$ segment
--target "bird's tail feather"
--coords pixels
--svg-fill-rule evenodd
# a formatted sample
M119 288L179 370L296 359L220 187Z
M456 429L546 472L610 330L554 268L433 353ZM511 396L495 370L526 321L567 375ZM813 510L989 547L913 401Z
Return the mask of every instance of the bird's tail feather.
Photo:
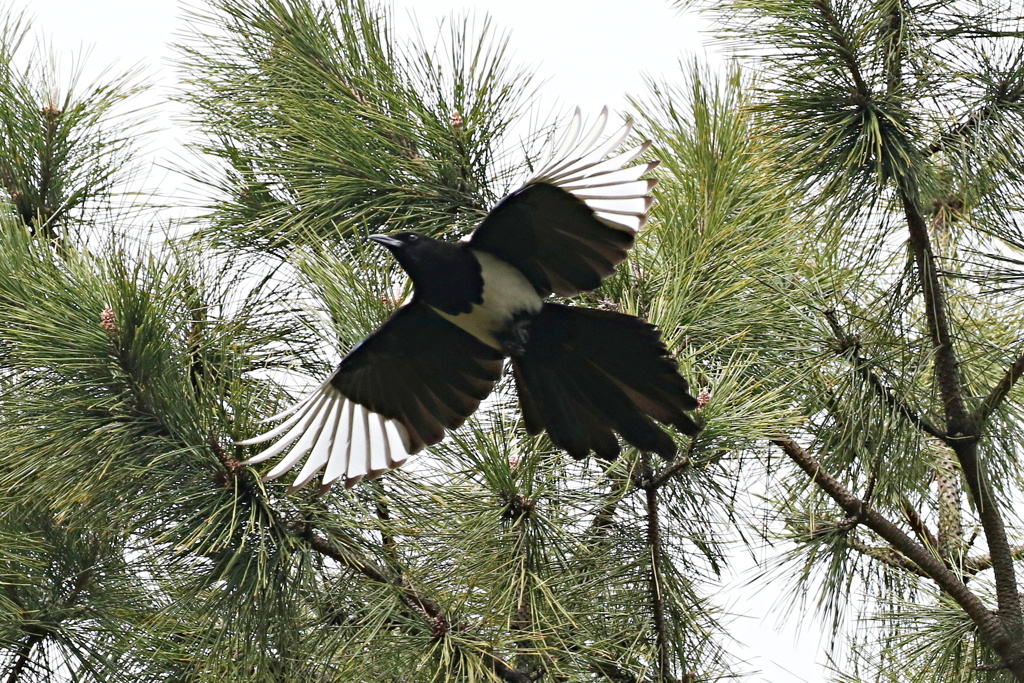
M671 459L677 451L673 439L654 423L654 419L692 436L700 427L685 413L698 407L695 399L689 394L686 380L679 374L655 327L636 317L610 311L545 303L540 314L532 320L523 354L512 357L514 374L528 433L535 434L547 430L554 444L580 459L593 451L600 457L614 459L620 451L615 432L635 448Z

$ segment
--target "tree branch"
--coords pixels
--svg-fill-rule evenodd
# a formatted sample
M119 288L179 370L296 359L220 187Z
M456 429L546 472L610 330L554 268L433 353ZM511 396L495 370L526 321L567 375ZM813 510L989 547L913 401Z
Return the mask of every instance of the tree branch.
M934 371L943 403L949 444L955 453L978 512L992 558L1000 620L1011 640L1018 644L1014 649L1024 680L1024 617L1004 524L991 484L978 459L978 427L966 412L958 363L952 343L944 298L927 227L914 197L906 186L900 185L900 196L908 223L909 239L920 279L928 327L934 354Z
M948 438L954 439L972 434L970 422L966 411L961 386L959 366L952 343L944 298L926 223L916 203L905 188L900 188L900 196L908 226L909 239L920 281L929 333L934 353L934 371L942 401Z
M964 137L967 133L981 124L992 119L1005 108L1019 103L1024 94L1024 88L1020 87L1011 88L1011 82L1005 78L998 86L991 101L983 105L966 119L941 135L938 140L928 147L927 154L932 155L946 149L953 140ZM1000 35L1001 32L989 32L994 36ZM1003 37L1008 34L1002 33Z
M973 575L992 567L992 559L991 555L986 553L965 559L963 565L964 572ZM1012 558L1018 561L1024 559L1024 546L1012 546L1010 550Z
M926 524L917 511L905 496L901 496L900 505L900 510L908 523L920 542L928 549L933 550L937 550L939 544L937 538L928 528Z
M644 477L649 481L643 488L646 498L647 524L647 541L651 555L651 569L650 586L657 651L657 682L666 683L670 681L670 664L669 639L663 600L663 582L660 569L662 554L662 542L659 521L658 498L658 489L653 482L649 453L642 453Z
M1013 362L1000 380L993 388L978 407L973 416L972 421L977 427L979 432L983 430L993 412L1000 406L1021 376L1024 372L1024 352Z
M817 486L831 498L851 517L859 517L861 523L874 531L896 550L916 565L960 606L976 625L985 643L995 651L1019 680L1024 681L1024 659L1021 655L1020 644L1005 627L1000 618L986 607L953 572L923 546L917 543L890 521L874 510L865 508L863 501L852 494L817 462L811 454L788 437L772 439L793 462L799 466Z
M289 524L289 529L296 537L306 541L312 550L357 571L373 582L395 586L398 590L403 600L428 621L442 619L447 620L437 603L430 599L422 596L403 576L389 576L390 572L374 563L359 553L342 547L317 534L309 524Z
M655 475L653 473L650 481L650 485L656 488L660 488L676 475L692 466L691 456L696 443L696 438L691 437L685 451L677 456L675 460Z
M289 525L289 529L296 537L306 541L311 549L357 571L374 582L390 585L396 587L404 603L427 622L431 629L431 636L437 638L441 637L448 631L451 622L437 603L431 599L423 596L405 577L398 575L391 577L388 572L357 552L338 546L327 539L315 533L311 525L299 523ZM497 676L508 683L529 683L533 679L527 674L506 664L499 658L493 654L488 653L489 663Z
M914 426L921 431L944 442L949 438L929 422L920 416L894 393L881 379L878 375L870 370L871 362L857 353L857 343L854 336L849 334L843 329L835 315L835 311L828 310L824 314L828 321L839 346L836 350L838 356L851 359L855 371L868 383L889 407L895 409L901 414Z
M814 5L820 12L822 18L827 26L827 30L838 48L854 82L858 97L862 98L866 102L871 95L856 59L856 53L828 0L815 0Z
M616 511L620 502L625 495L631 483L631 479L628 475L611 480L611 488L605 497L607 501L597 509L585 536L590 536L597 533L603 533L611 525Z
M861 554L881 562L893 568L909 571L923 578L931 578L915 564L890 548L871 546L847 535L843 540L849 548Z
M29 634L27 639L20 645L12 668L5 683L18 683L21 675L28 666L31 660L31 653L35 646L44 639L44 634L38 632Z

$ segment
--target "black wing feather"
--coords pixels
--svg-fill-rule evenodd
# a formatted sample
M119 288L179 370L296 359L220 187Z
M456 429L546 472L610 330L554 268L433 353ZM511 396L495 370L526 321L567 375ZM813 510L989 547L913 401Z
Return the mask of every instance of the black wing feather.
M528 432L535 434L546 429L554 444L580 459L592 451L602 458L613 458L619 453L615 433L635 447L670 459L676 452L674 441L654 423L653 418L693 436L700 428L685 412L698 408L684 378L678 372L655 327L636 317L616 312L546 303L538 316L531 323L524 354L513 357L513 370Z
M551 184L539 182L530 184L508 196L491 211L470 238L469 247L490 253L521 270L542 297L554 293L567 296L597 288L604 277L611 275L616 265L625 259L627 251L634 243L633 233L607 226L583 200Z
M442 440L445 428L454 429L476 410L481 400L489 394L501 373L503 358L500 353L436 314L423 304L414 301L399 309L379 329L364 340L339 365L329 382L343 395L381 415L399 421L410 434L410 453Z

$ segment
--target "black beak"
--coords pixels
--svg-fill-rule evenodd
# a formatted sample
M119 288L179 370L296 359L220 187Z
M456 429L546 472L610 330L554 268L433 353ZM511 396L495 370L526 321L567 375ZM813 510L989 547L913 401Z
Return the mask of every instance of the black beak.
M381 244L390 249L401 247L404 243L400 240L388 235L380 234L376 234L369 236L369 239Z

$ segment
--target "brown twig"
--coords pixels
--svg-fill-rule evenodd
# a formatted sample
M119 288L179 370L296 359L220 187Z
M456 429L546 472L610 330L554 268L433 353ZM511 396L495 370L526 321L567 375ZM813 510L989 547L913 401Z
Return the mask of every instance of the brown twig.
M964 559L963 568L965 573L972 575L992 567L992 559L991 555L986 553ZM1011 546L1011 556L1016 560L1024 559L1024 546Z
M923 578L931 578L914 563L890 548L871 546L849 536L845 536L844 541L849 548L861 554L881 562L891 567L908 571Z
M691 456L695 447L696 442L696 438L690 438L689 443L685 451L677 456L673 462L656 474L653 474L650 481L652 486L659 488L666 484L672 478L692 466Z
M388 570L378 566L360 553L337 545L316 533L309 524L289 524L289 528L296 537L305 540L314 551L357 571L374 582L393 586L397 589L402 600L416 614L423 618L431 629L432 637L441 637L449 630L451 622L437 603L431 599L423 596L405 577L391 574ZM533 679L527 674L507 665L499 658L492 654L486 654L491 666L500 679L509 683L529 683Z
M827 26L827 29L838 48L844 62L847 67L854 82L857 98L866 102L870 96L870 92L863 76L856 58L856 53L830 3L825 0L816 0L813 4L820 12L822 18Z
M900 511L915 534L920 542L928 549L933 550L937 550L938 546L938 540L928 527L917 511L906 496L901 496L900 505Z
M834 312L830 310L823 313L828 322L839 345L836 349L837 355L850 360L856 372L867 382L886 405L898 411L909 422L920 431L946 442L947 436L911 408L902 400L895 395L894 391L887 386L876 373L870 369L872 362L858 354L854 335L849 334L840 324Z

